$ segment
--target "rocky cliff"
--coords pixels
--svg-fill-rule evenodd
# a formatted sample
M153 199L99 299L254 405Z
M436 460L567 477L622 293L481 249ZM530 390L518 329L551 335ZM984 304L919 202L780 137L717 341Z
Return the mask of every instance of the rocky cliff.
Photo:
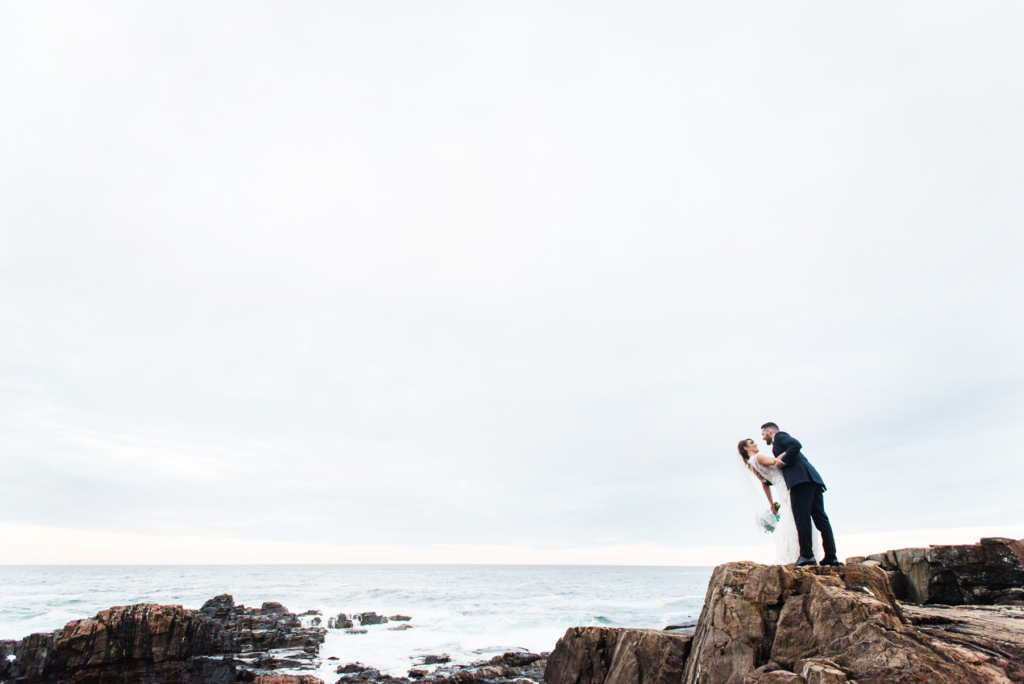
M1006 607L986 625L966 613L948 616L918 613L908 616L897 601L886 574L876 563L848 565L834 568L802 568L739 562L717 566L710 580L704 607L693 636L672 632L574 627L560 640L549 659L545 677L548 684L834 684L845 682L864 684L951 684L1024 682L1024 668L1020 656L1024 638L1024 608Z
M301 667L301 659L281 657L295 654L284 649L298 647L300 656L314 656L326 630L303 629L297 617L275 604L270 605L271 610L235 607L229 595L212 600L225 610L212 612L210 601L198 612L178 606L140 604L103 610L94 617L69 622L63 629L48 633L38 633L17 641L0 641L0 681L4 684L129 684L136 682L151 684L228 684L253 682L257 678L268 675L283 662Z
M984 538L976 545L934 545L927 548L911 548L888 551L864 557L848 558L847 563L875 561L886 571L898 599L920 604L969 605L1024 605L1024 540L1019 541L1003 538Z

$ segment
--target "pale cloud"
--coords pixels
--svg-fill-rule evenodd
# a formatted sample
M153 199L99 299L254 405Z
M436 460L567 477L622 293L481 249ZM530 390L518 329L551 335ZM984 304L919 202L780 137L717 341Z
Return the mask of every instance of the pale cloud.
M0 285L0 522L148 538L245 539L349 549L419 549L426 538L473 559L472 548L507 549L481 558L585 559L633 554L652 562L706 558L685 549L760 548L732 476L735 443L771 419L791 430L829 483L828 506L838 533L850 541L889 530L1012 527L1024 519L1016 486L1024 471L1012 448L1024 426L1024 328L1019 309L1024 132L1018 5L886 4L822 7L752 3L443 3L34 4L0 8L0 87L16 105L0 109Z

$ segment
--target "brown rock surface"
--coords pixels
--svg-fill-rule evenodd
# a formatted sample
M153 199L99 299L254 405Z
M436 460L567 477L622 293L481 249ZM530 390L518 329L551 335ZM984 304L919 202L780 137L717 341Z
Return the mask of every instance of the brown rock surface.
M263 610L235 606L229 594L210 600L199 612L172 605L140 604L111 608L89 618L69 622L63 629L48 633L33 634L21 640L0 642L0 681L4 684L134 684L231 684L245 682L279 668L309 669L327 630L301 627L301 621L278 604L264 604Z
M234 680L234 667L229 663L185 663L199 656L221 654L231 650L231 641L220 625L180 606L138 604L101 611L95 617L69 622L62 630L31 635L7 648L14 657L13 662L0 662L0 679L17 683L50 682L73 682L93 684L133 681L189 682L200 676L204 682Z
M692 639L692 634L645 629L617 629L601 627L575 627L569 629L556 645L548 660L544 675L547 684L676 684L680 682Z
M907 618L919 631L953 647L963 647L988 654L1011 663L1011 681L1024 682L1024 606L926 606L904 605L903 609Z
M975 643L954 643L942 636L919 630L907 619L893 595L884 570L868 564L856 564L833 568L799 568L791 566L766 566L743 562L720 565L713 574L682 681L688 684L755 683L801 681L826 684L854 680L860 684L889 684L926 682L930 684L1016 681L1017 666L1003 655Z

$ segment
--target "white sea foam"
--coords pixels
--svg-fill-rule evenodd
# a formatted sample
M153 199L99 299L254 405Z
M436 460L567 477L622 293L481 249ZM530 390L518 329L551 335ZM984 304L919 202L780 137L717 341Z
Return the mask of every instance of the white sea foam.
M321 610L324 627L332 614L372 611L385 615L410 615L412 630L392 630L396 623L367 627L366 635L330 630L321 652L323 665L317 674L330 684L336 680L335 666L356 661L394 675L405 675L416 656L446 653L457 663L467 663L510 650L525 649L535 652L550 650L569 626L591 624L644 627L657 627L697 619L711 568L551 566L260 566L0 566L0 638L19 638L33 632L57 629L72 619L90 616L107 607L143 602L181 604L194 609L216 594L231 593L237 603L258 607L263 601L280 601L292 611Z

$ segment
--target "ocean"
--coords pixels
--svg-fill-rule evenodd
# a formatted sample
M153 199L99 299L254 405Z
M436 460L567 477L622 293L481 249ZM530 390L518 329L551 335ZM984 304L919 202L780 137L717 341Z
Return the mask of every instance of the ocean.
M658 628L697 620L712 568L696 567L352 565L297 565L191 566L0 566L0 639L19 639L31 633L56 630L70 620L87 617L109 607L144 602L200 607L207 599L222 593L232 594L236 603L259 607L265 601L280 601L292 612L321 610L325 627L329 615L374 611L382 615L402 614L411 616L412 630L392 631L385 625L367 627L366 635L330 630L321 651L323 663L316 675L333 684L337 663L359 662L395 676L404 676L417 656L446 653L459 665L511 650L550 651L568 627L582 625Z

